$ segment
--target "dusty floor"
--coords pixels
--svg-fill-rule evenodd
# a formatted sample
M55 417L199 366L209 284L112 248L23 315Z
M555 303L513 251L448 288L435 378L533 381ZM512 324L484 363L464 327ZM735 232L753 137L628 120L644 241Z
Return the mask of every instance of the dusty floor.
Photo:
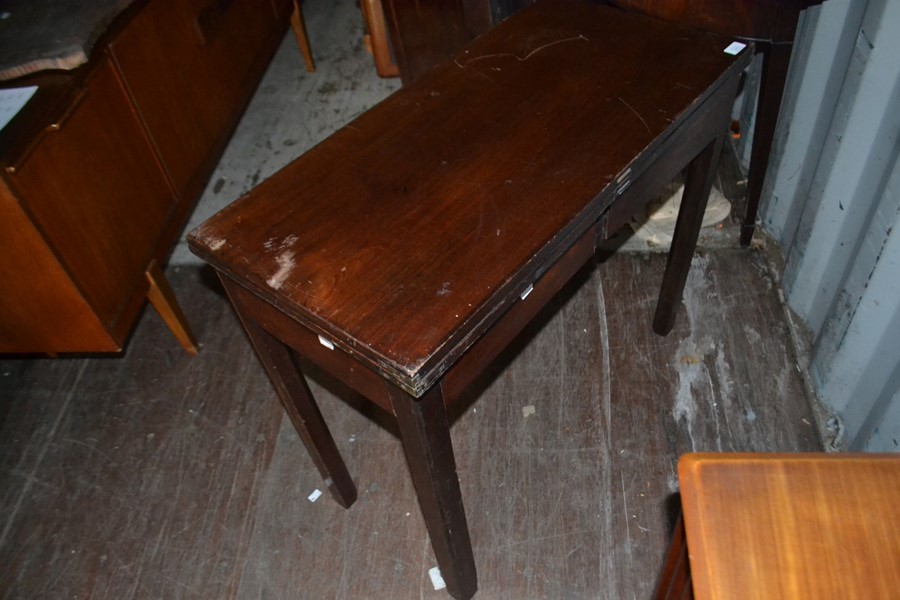
M397 439L384 416L326 377L314 374L314 390L360 491L360 500L346 511L325 496L313 503L306 496L323 485L290 425L228 306L204 269L184 267L169 271L203 345L199 358L186 357L152 311L146 311L124 357L14 360L0 362L3 422L0 434L0 511L2 515L0 597L11 598L440 598L426 575L434 560ZM676 457L690 450L793 451L820 449L780 303L759 253L719 249L696 258L676 329L665 339L650 332L650 321L664 256L621 253L582 272L474 389L451 430L479 573L481 598L644 598L651 594L677 504Z

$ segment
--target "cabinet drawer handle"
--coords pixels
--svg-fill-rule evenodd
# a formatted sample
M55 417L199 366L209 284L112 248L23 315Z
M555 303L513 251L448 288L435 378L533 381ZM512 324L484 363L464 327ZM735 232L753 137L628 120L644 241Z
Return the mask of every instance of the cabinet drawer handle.
M74 98L69 104L61 115L50 124L46 129L47 132L53 132L61 130L66 123L76 111L87 95L88 91L87 87L84 87L79 90Z

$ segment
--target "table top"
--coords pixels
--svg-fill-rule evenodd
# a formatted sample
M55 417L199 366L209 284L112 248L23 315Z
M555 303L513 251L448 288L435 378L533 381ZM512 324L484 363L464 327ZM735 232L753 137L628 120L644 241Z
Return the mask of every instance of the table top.
M732 39L690 30L609 7L553 1L536 4L477 39L454 59L438 66L346 126L199 227L188 236L192 250L228 276L407 389L432 381L489 327L577 238L594 226L636 164L691 115L701 102L746 65L747 50L739 57L723 52Z
M683 456L679 463L681 496L695 599L724 599L897 598L900 583L900 455L853 455L819 454L777 455L755 454L696 454Z

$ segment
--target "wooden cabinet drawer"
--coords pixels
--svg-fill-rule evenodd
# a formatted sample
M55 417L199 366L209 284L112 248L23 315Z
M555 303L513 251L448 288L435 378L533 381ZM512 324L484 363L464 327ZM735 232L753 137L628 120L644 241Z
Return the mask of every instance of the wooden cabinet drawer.
M286 22L283 16L279 18L271 3L254 0L154 0L148 5L111 44L111 52L125 83L157 149L176 191L182 196L188 190L199 192L240 115L240 109L251 95L258 81L258 74L254 69L260 56L267 60L277 37L272 35Z
M94 71L62 122L41 137L34 148L7 179L18 201L72 280L105 325L112 328L143 277L143 273L155 248L159 233L163 228L174 205L174 197L144 132L109 61L103 59Z
M0 245L3 249L3 257L0 261L0 353L12 353L117 350L120 346L109 334L71 279L8 189L0 183Z

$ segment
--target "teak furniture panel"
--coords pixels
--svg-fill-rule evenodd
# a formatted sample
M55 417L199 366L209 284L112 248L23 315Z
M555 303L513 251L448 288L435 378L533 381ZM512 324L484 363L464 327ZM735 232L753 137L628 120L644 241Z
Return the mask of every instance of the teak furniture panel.
M0 226L0 242L3 248L3 259L0 263L0 307L2 314L0 321L0 351L35 352L56 352L64 349L81 350L116 350L118 346L72 279L57 259L29 217L4 185L0 185L0 212L3 216L3 222Z
M685 191L654 320L654 330L664 335L672 328L742 69L749 61L749 51L735 57L724 52L731 39L694 32L609 8L547 2L520 13L330 137L188 235L192 249L215 267L286 410L337 502L348 507L358 494L293 356L295 350L394 415L422 512L449 594L468 599L477 589L475 566L457 475L446 408L593 254L596 242L653 198L662 184L687 166Z
M689 454L679 460L679 478L694 598L703 599L833 598L895 599L900 586L900 513L897 509L897 499L900 494L900 457L892 455L843 455Z
M139 121L131 110L124 92L109 61L103 60L86 84L72 112L54 128L8 178L35 222L107 327L114 328L118 317L136 285L134 274L142 272L150 260L158 233L165 223L174 203L174 198Z
M233 129L235 107L245 105L252 91L258 54L252 50L271 46L272 32L280 30L278 23L286 23L291 5L290 0L279 0L276 10L271 3L254 0L238 0L230 2L177 2L157 0L149 4L110 45L110 50L175 188L180 194L197 185L197 175L205 182L210 160L219 154L210 150L223 144Z
M6 245L25 244L34 258L4 265L0 298L0 353L44 353L120 351L144 302L150 299L189 353L197 350L161 271L166 259L268 62L282 38L294 5L290 0L217 2L154 0L127 10L106 33L91 62L70 73L41 74L15 85L39 84L38 93L0 134L4 218L0 223L0 239ZM25 218L28 228L18 228Z

